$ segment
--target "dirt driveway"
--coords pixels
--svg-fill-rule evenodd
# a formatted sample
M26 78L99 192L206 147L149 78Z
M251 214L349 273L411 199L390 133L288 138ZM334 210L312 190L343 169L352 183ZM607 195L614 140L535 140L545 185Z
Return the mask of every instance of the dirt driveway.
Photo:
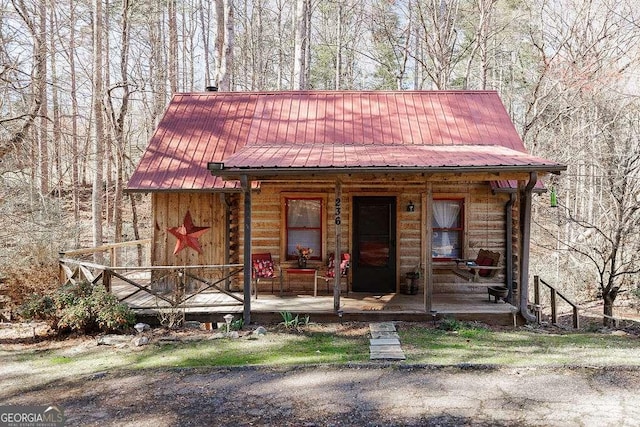
M637 369L567 368L536 368L444 367L373 364L344 367L323 366L281 369L200 369L166 370L108 373L55 383L11 397L1 404L57 405L64 409L68 425L195 426L329 426L409 425L437 426L640 426L640 373Z

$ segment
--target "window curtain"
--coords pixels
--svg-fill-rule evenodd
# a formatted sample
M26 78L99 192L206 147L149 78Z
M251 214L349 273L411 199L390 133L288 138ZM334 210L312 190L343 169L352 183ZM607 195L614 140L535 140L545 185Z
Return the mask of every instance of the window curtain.
M458 203L449 201L434 201L432 205L434 223L433 226L437 228L450 228L456 224L460 213L460 206ZM443 232L442 235L441 243L443 247L448 248L452 247L451 241L447 232Z
M312 258L320 257L321 239L321 201L316 199L288 199L287 220L288 235L287 244L287 252L288 256L295 256L297 253L296 246L306 247L312 249Z
M318 200L290 200L288 206L288 216L287 220L289 228L320 228L320 213L321 205Z

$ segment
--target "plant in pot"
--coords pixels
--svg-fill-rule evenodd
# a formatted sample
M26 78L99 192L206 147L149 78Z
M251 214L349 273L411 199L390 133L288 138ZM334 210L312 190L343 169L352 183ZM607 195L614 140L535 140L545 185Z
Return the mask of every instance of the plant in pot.
M297 245L296 247L298 259L298 267L301 268L306 268L307 264L307 260L308 260L313 251L311 248L307 247L302 247L301 245Z

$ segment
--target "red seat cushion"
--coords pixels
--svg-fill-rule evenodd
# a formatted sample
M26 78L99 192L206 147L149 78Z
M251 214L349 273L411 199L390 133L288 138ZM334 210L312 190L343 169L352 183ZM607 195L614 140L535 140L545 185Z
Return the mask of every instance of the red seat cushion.
M268 260L263 260L259 259L253 261L253 266L254 278L274 278L274 266L272 261Z
M480 258L476 260L476 264L480 266L493 266L493 259L491 258ZM479 275L480 276L485 277L489 276L491 271L487 269L479 269L478 273Z
M329 258L329 262L327 267L326 276L331 278L335 277L335 263L333 254L331 254ZM341 264L340 262L340 267L341 277L346 275L350 257L348 254L343 254Z

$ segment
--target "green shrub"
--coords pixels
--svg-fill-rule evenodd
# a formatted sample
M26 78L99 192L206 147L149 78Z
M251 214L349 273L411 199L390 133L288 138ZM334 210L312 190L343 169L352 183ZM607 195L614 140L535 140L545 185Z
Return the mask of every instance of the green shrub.
M19 315L24 318L44 321L49 323L56 311L55 302L51 297L38 294L33 294L26 298L18 310Z
M438 327L440 329L446 331L455 331L460 330L464 326L463 322L460 321L454 318L448 317L444 317L446 318L443 318Z
M238 319L232 321L230 325L230 330L237 331L241 330L243 328L244 324L244 320L242 317Z
M135 315L125 304L119 303L115 296L107 292L103 285L94 286L87 282L80 282L75 284L68 284L56 290L52 296L45 296L35 295L27 300L21 307L20 314L27 319L34 319L47 321L52 328L58 331L70 331L87 333L97 331L111 332L124 330L132 326L135 321Z
M307 326L310 322L309 316L307 315L301 319L298 314L294 317L291 312L281 312L280 314L283 320L280 324L284 326L287 329L299 329L303 326Z

